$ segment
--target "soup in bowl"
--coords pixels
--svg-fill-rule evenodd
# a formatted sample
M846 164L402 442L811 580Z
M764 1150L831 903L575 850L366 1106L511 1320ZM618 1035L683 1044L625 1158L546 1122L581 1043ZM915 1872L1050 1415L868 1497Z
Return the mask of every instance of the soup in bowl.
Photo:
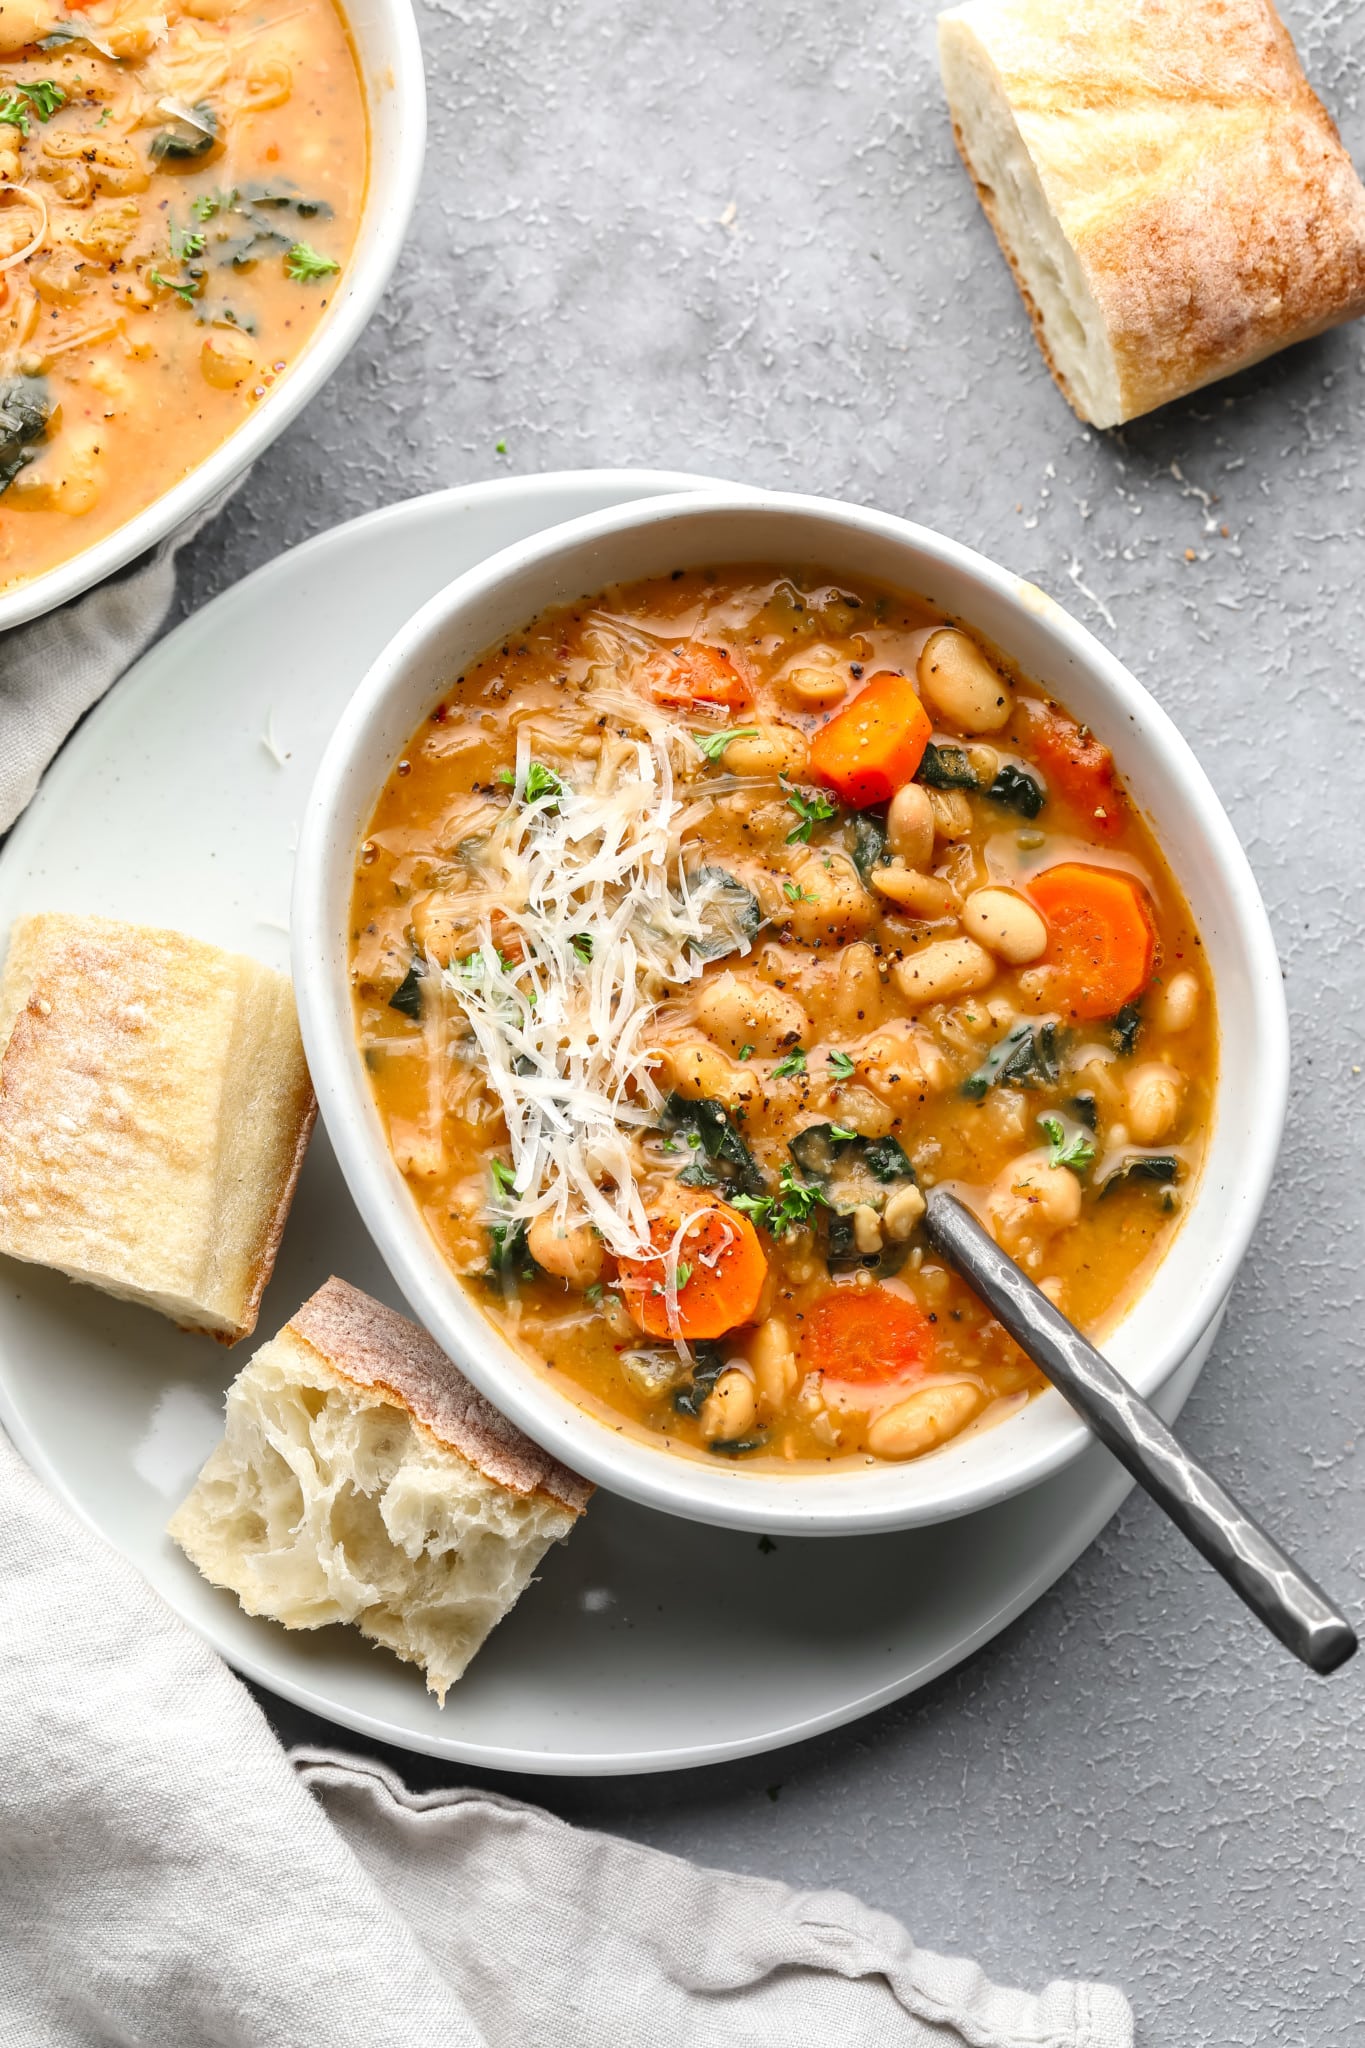
M402 659L406 688L377 693L365 745L368 800L351 772L344 932L329 932L329 1016L348 1030L348 1108L400 1186L407 1271L442 1273L440 1335L489 1393L596 1477L718 1519L859 1528L960 1510L1038 1476L1081 1441L1029 1362L923 1239L924 1189L947 1182L1079 1325L1102 1337L1130 1325L1200 1212L1225 1243L1236 1216L1209 1200L1224 1049L1214 947L1090 701L1072 702L1055 663L1031 661L971 611L900 523L777 501L724 515L620 513L634 546L565 548L550 577L508 569L495 638L475 639L481 605L427 608ZM1056 629L1050 605L1015 584L1019 611ZM1206 1277L1205 1315L1183 1346L1205 1339L1221 1299ZM421 720L393 727L421 674ZM343 886L336 839L329 850L331 917ZM550 600L517 613L519 587Z

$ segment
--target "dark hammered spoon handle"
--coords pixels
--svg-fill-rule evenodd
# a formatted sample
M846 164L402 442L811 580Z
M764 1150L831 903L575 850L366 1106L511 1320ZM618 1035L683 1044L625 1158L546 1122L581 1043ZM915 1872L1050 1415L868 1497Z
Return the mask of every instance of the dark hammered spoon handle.
M1326 1675L1347 1661L1357 1649L1357 1635L1345 1617L1204 1468L1184 1450L1159 1417L1001 1249L968 1209L944 1188L928 1193L925 1226L929 1239L967 1281L1018 1344L1138 1482L1279 1640L1317 1673Z

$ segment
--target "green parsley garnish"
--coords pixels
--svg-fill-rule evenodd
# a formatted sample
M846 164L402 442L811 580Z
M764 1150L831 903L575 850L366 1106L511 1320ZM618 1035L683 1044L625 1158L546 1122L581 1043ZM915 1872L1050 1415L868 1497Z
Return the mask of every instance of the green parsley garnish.
M25 138L30 134L30 113L34 113L45 123L66 101L67 95L63 89L52 81L36 81L31 84L16 84L6 87L0 95L0 121L18 127Z
M843 1050L834 1050L829 1053L828 1062L831 1072L837 1080L846 1080L852 1078L856 1071L856 1062Z
M1038 1121L1050 1144L1049 1167L1069 1167L1079 1175L1090 1167L1096 1157L1096 1148L1087 1131L1080 1130L1069 1137L1062 1119L1054 1114L1039 1116Z
M515 1193L515 1171L509 1164L497 1158L493 1158L490 1163L492 1175L496 1190L500 1193Z
M739 1049L738 1058L741 1062L745 1062L751 1058L755 1050L754 1044L750 1043L743 1046Z
M525 801L535 802L548 797L557 798L563 794L565 786L560 777L540 762L533 760L529 764L525 787Z
M788 1162L782 1169L779 1181L779 1194L775 1197L740 1194L731 1198L731 1205L748 1214L755 1223L767 1229L773 1236L781 1237L791 1229L807 1224L814 1210L820 1206L829 1206L827 1197L817 1186L798 1180L793 1166Z
M737 738L758 737L758 728L733 728L713 733L703 733L693 732L692 736L703 758L712 763L719 761L729 743Z
M817 898L814 892L803 890L799 884L792 880L788 880L783 883L783 892L787 900L794 905L803 901L808 902L815 902Z
M586 964L592 961L594 941L591 935L587 933L574 934L570 941L571 948L581 961Z
M838 807L818 791L801 791L788 785L787 805L796 815L799 822L787 835L786 843L802 842L809 843L813 826L836 816Z
M206 237L197 231L183 230L172 224L170 230L170 239L171 251L176 260L182 262L200 256L206 247Z
M168 278L159 271L154 269L148 272L149 282L154 286L176 295L186 306L193 307L195 302L196 294L193 284Z
M594 1306L600 1305L604 1296L604 1285L600 1282L594 1282L584 1290L584 1299L590 1304Z
M836 1124L830 1124L828 1132L828 1137L831 1142L851 1142L856 1141L860 1134L852 1129Z
M290 246L284 257L284 265L287 276L293 281L312 282L339 271L340 266L337 261L322 255L305 242L299 241Z
M780 1078L803 1075L807 1069L807 1061L805 1051L798 1044L773 1068L773 1078Z
M679 1293L686 1287L694 1269L690 1263L680 1262L677 1268L676 1289Z

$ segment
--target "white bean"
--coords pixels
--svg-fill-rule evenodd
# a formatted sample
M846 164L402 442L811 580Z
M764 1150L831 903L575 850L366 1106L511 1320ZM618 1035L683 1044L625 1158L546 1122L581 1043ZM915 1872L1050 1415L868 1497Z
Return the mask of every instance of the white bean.
M744 1436L753 1423L756 1410L755 1389L748 1376L738 1368L732 1367L723 1371L702 1406L700 1417L701 1431L708 1441L729 1442Z
M1048 936L1044 919L1023 897L1006 888L986 887L970 893L961 913L964 927L970 934L1008 963L1018 965L1040 958L1047 948Z
M965 838L971 832L973 817L970 802L961 790L934 790L927 792L934 820L936 838L954 840Z
M1129 1130L1134 1141L1140 1145L1156 1144L1169 1135L1176 1123L1185 1086L1184 1078L1177 1069L1163 1062L1147 1062L1133 1069L1126 1080L1125 1103Z
M860 1255L870 1256L880 1251L883 1243L881 1221L875 1209L867 1204L858 1204L851 1213L855 1246Z
M969 635L951 628L932 633L919 658L917 673L922 694L939 714L966 733L998 732L1008 723L1013 711L1013 691Z
M1179 1033L1189 1028L1198 1013L1201 995L1200 987L1196 976L1186 970L1173 976L1163 989L1160 1005L1159 1021L1169 1033Z
M973 939L962 938L938 941L922 948L898 963L891 972L904 999L914 1007L946 1000L953 995L975 991L987 986L995 974L995 963L991 955Z
M884 1233L894 1242L903 1242L909 1238L925 1213L925 1200L918 1186L910 1185L896 1191L887 1200L882 1219Z
M733 1054L747 1046L763 1055L771 1054L806 1037L811 1021L801 1003L784 991L728 970L705 978L696 1003L697 1021L706 1033Z
M919 1457L957 1434L979 1412L984 1400L979 1390L968 1382L955 1382L943 1386L925 1386L879 1415L867 1430L866 1448L876 1456L894 1459Z
M925 874L913 867L893 865L873 870L870 879L877 892L898 907L923 920L933 921L952 916L959 906L956 894L948 883L935 876Z
M792 726L769 724L754 728L751 733L745 729L725 746L721 765L732 774L770 777L776 779L780 774L798 780L807 773L809 749L805 735Z
M600 1276L604 1257L603 1242L589 1224L562 1226L549 1212L534 1217L527 1228L526 1241L531 1256L542 1270L580 1290L594 1284Z
M891 852L913 869L923 867L931 857L935 835L935 814L929 791L912 782L903 785L892 798L887 812L887 837Z
M759 1327L749 1347L749 1360L756 1384L759 1406L768 1414L780 1409L796 1388L798 1373L791 1331L780 1317L769 1315Z
M816 708L840 702L848 692L848 682L844 675L834 670L804 667L795 670L782 679L781 688L790 698L803 707Z

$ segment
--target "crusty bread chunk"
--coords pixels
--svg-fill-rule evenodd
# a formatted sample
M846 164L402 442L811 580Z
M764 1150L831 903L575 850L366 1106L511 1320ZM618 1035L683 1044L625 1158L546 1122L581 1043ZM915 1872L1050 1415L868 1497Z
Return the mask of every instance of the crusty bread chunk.
M969 0L939 18L940 60L958 147L1029 309L1041 347L1065 395L1081 417L1101 427L1120 423L1365 311L1365 193L1331 120L1305 79L1292 42L1268 0Z
M302 1630L344 1621L421 1669L439 1702L526 1587L550 1543L568 1537L593 1492L590 1486L528 1440L475 1390L423 1329L334 1277L245 1366L227 1394L226 1433L168 1530L207 1579L234 1592L247 1612Z
M232 1343L254 1328L316 1112L288 977L181 934L92 917L44 914L19 919L11 932L0 1001L0 1253L50 1267L121 1298L146 1304L187 1326Z

